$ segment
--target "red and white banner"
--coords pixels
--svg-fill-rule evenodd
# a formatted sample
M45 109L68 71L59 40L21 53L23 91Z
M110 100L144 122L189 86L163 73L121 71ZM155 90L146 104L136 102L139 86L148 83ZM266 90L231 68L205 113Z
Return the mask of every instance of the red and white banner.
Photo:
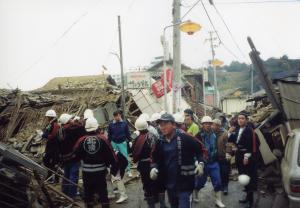
M164 73L163 73L160 80L159 80L154 83L153 83L151 87L153 92L156 96L158 98L162 97L164 94ZM172 87L173 74L173 70L169 69L166 70L167 80L167 92L171 91Z

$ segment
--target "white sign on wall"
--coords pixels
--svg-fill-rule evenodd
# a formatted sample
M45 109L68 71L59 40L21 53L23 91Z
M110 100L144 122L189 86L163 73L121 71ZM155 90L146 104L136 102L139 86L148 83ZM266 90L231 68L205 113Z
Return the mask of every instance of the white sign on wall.
M151 86L151 77L149 72L130 72L126 74L127 80L127 89L141 89L150 88Z

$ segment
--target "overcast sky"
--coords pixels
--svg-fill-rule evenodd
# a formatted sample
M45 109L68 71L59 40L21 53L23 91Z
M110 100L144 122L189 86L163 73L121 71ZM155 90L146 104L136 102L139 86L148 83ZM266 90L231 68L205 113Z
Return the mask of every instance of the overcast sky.
M92 75L101 73L103 65L109 69L109 73L114 74L118 73L120 69L118 59L109 52L118 52L117 15L121 15L122 21L124 65L127 72L130 68L149 66L154 57L162 55L162 48L160 38L164 27L172 23L172 0L0 0L0 87L17 87L26 90L40 87L53 77L62 76ZM271 57L279 57L286 53L290 58L300 58L300 29L299 25L300 17L300 1L277 3L246 3L232 4L232 2L247 2L256 0L215 0L216 5L227 23L244 54L249 54L249 47L246 40L246 36L251 36L256 46L264 59ZM213 30L200 3L185 17L200 24L203 29L191 36L182 33L182 63L192 67L202 67L211 57L209 45L205 40L208 36L208 31ZM249 58L243 56L233 42L213 7L208 4L208 0L203 0L214 23L224 43L238 56L240 61L249 62ZM237 59L221 46L216 49L216 57L227 64ZM196 0L183 0L181 10L182 16ZM172 46L172 29L167 31L167 38Z

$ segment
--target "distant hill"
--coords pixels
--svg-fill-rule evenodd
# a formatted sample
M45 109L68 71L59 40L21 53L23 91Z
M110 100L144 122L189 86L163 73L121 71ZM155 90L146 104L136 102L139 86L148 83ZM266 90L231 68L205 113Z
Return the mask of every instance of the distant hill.
M249 65L235 61L233 61L230 65L226 65L218 68L217 71L217 75L218 87L221 93L230 89L240 88L245 91L250 92L251 90L251 74L250 65ZM280 58L270 58L263 62L268 72L272 78L275 78L282 75L287 73L296 72L296 71L300 73L300 59L290 59L285 55ZM261 85L255 69L254 72L254 92L261 89ZM213 80L213 72L212 68L209 68L209 80Z

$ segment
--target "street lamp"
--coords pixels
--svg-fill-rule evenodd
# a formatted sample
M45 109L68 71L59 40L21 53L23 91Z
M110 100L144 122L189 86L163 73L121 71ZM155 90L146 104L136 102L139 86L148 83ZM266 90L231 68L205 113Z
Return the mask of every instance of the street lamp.
M180 25L179 27L182 32L185 32L190 35L194 35L193 34L201 29L201 27L199 24L192 22L189 20L185 21L181 21L177 23L164 27L163 34L162 38L161 36L161 40L163 47L163 62L164 82L164 109L167 113L168 111L167 92L167 74L166 57L168 57L167 42L165 36L166 30L169 28ZM176 75L181 78L181 72L178 72L180 73ZM173 90L173 96L175 96L174 94L175 92L173 88ZM174 113L176 110L176 106L174 110L173 109ZM174 78L175 76L175 69L174 71Z

